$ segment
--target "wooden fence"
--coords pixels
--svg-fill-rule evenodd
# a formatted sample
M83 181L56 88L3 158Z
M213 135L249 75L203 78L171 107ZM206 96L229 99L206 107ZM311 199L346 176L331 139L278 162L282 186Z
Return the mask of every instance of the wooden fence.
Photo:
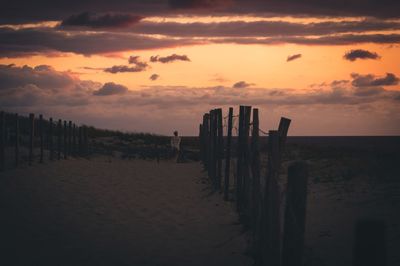
M302 265L303 259L307 186L308 171L306 163L300 161L292 163L288 168L288 177L286 193L282 193L279 183L279 176L285 143L291 120L286 118L281 118L278 130L269 130L268 135L266 174L262 174L259 132L265 132L259 129L259 114L258 109L247 106L240 106L238 116L233 115L233 108L229 108L227 119L227 125L224 126L222 108L214 109L204 115L199 128L201 160L210 179L214 190L223 193L224 199L234 201L241 223L252 232L252 251L257 265L280 266L293 266ZM238 129L236 153L233 152L232 141L233 118L238 118ZM224 176L222 176L222 167L225 163ZM236 164L236 169L232 168L234 160ZM222 131L226 127L226 134Z
M70 157L87 156L89 151L88 131L86 126L78 126L71 121L64 121L60 119L56 122L50 117L47 121L41 114L37 117L32 113L27 117L20 116L17 114L12 114L1 111L0 114L0 170L4 170L12 165L17 168L24 160L31 166L34 162L42 163L46 160L49 161L67 159Z

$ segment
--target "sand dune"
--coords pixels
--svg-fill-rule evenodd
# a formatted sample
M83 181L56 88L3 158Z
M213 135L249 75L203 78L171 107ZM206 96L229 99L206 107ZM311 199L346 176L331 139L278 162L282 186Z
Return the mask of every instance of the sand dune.
M153 161L121 160L102 157L89 160L84 159L63 161L8 171L0 175L1 235L2 265L210 265L252 265L252 260L243 254L246 247L246 240L231 204L223 202L221 195L211 195L198 163L178 164L164 160L158 164Z

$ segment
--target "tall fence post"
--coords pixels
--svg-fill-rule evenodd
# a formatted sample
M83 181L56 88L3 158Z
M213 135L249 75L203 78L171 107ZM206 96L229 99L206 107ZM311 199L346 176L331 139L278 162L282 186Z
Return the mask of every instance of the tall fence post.
M305 232L306 205L307 193L308 168L306 163L300 161L291 164L288 169L288 178L286 194L286 199L284 223L284 228L282 256L282 266L299 266L303 265L304 236Z
M252 211L251 224L253 228L253 247L256 249L254 253L259 254L257 249L259 242L259 236L260 232L258 231L259 227L257 225L258 220L259 222L259 217L261 197L260 191L261 187L260 176L260 162L259 139L259 119L258 110L256 107L253 111L253 123L252 121L253 126L252 130L251 147L251 161L252 183L252 192L251 209Z
M208 113L205 113L203 117L203 122L204 148L204 165L206 170L208 171L209 161L209 138L210 132L209 134L210 128L210 117Z
M69 121L68 124L68 155L71 156L72 154L72 121Z
M88 134L88 127L86 126L85 125L83 129L84 129L83 133L84 131L84 150L85 156L88 156L89 154L89 149Z
M31 165L33 160L34 154L34 150L33 152L34 146L34 114L32 113L30 114L29 115L29 133L30 137L29 148L29 165Z
M216 113L217 119L217 151L216 149L217 157L217 175L216 179L217 183L215 188L221 192L222 192L222 184L221 186L222 178L222 160L224 156L224 150L223 131L222 110L223 109L219 108Z
M19 165L19 140L20 136L19 129L19 117L17 113L15 115L14 127L15 131L15 166L18 167Z
M229 108L228 119L227 140L227 145L225 159L225 167L224 188L224 198L226 201L229 200L229 191L230 171L231 150L232 136L233 116L233 108L231 107Z
M5 150L6 142L5 137L6 129L5 118L5 114L2 110L0 113L0 169L1 171L5 170Z
M57 159L60 160L61 160L62 146L62 120L60 119L58 120L57 129L57 152L58 154Z
M203 125L201 124L199 124L199 145L200 159L203 163L204 165L204 159L203 161L204 155L204 149L203 140L204 142L203 135Z
M73 143L72 147L73 146L72 150L73 156L76 156L77 154L77 132L76 132L77 130L75 122L73 125Z
M266 183L265 200L265 227L266 225L264 240L263 238L264 246L262 251L263 257L263 265L271 265L276 266L280 265L281 228L280 225L280 197L278 180L279 156L279 136L278 131L269 131L268 156L268 174Z
M38 123L39 123L38 127L40 142L40 157L39 162L42 163L43 163L44 151L44 129L43 120L43 116L44 115L40 114Z
M67 147L68 130L67 129L67 121L64 120L63 137L63 149L64 159L67 159L68 158L67 155L68 148Z
M237 150L237 162L236 185L236 198L235 196L237 212L238 210L239 214L241 210L242 199L241 199L243 171L243 144L244 124L245 107L240 105L239 113L238 137Z
M243 143L243 166L242 173L243 171L242 180L242 189L243 211L243 216L245 225L248 226L249 224L249 220L251 217L251 208L249 205L252 197L251 194L251 184L252 182L250 174L250 150L249 141L251 114L252 106L245 106L244 126Z
M49 121L49 134L48 139L49 143L49 158L50 160L54 160L54 152L53 135L54 135L53 130L53 118L50 118Z

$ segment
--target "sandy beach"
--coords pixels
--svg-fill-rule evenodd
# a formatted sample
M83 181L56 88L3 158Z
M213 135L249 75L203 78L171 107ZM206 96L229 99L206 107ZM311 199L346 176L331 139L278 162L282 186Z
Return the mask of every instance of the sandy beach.
M238 220L231 203L224 202L219 194L212 194L199 163L177 164L171 161L162 161L122 160L109 157L100 157L92 159L74 159L12 170L0 174L1 236L2 265L252 265L252 259L244 255L246 247L246 237Z

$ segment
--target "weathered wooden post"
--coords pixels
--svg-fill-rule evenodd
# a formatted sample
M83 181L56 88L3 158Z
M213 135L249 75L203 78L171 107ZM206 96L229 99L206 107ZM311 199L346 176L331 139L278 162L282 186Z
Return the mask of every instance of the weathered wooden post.
M79 153L79 156L82 156L83 154L83 139L82 126L79 126L78 135L78 142L79 146L78 149Z
M353 264L355 266L387 266L386 241L386 226L384 221L376 220L360 220L356 223L355 230L355 236Z
M54 160L54 152L53 137L54 133L53 132L53 118L50 118L49 121L49 134L48 138L49 144L49 158L50 160Z
M35 119L34 118L34 114L32 113L30 114L29 115L29 131L30 135L29 154L29 165L31 165L33 160L34 154L34 150L33 152L34 146L34 123Z
M251 200L251 184L250 167L251 161L250 163L249 136L250 132L251 106L245 106L244 124L243 145L243 153L242 186L243 214L244 221L245 225L249 226L249 220L251 216L251 208L249 207L249 203Z
M217 189L221 192L222 192L222 188L221 184L222 180L222 160L224 156L224 152L223 131L223 123L222 110L223 109L219 108L216 113L217 119L217 152L217 174L216 181L217 181L216 185L216 189Z
M68 133L67 126L67 121L64 120L63 125L64 125L63 130L63 149L64 159L65 159L69 158L67 156L67 149L68 151L67 144Z
M241 210L242 199L241 195L242 189L243 167L243 155L244 151L243 150L243 146L244 122L245 108L244 106L240 106L239 113L239 124L238 134L237 155L237 164L236 183L235 181L236 187L236 196L235 198L237 210L239 213Z
M19 137L20 139L19 130L19 117L17 113L15 115L14 128L15 126L15 166L18 167L19 163Z
M204 165L203 156L204 151L203 142L203 125L201 124L199 124L199 136L198 134L199 140L199 145L200 159Z
M280 266L281 255L280 257L281 238L280 215L280 193L278 180L279 166L279 136L278 131L269 131L268 156L268 172L265 196L265 206L266 210L265 217L266 218L265 223L266 228L264 237L265 245L262 251L264 255L264 264Z
M68 155L71 156L72 154L72 121L69 121L68 124Z
M77 133L76 125L74 122L73 127L73 134L72 139L73 137L73 142L72 146L73 146L72 150L73 156L76 156L77 154L77 140L76 142L77 135L76 137Z
M282 256L282 266L299 266L303 265L304 236L305 232L305 227L307 190L308 168L305 162L298 161L291 164L288 169L288 178L286 194L286 201L284 223L284 228Z
M233 115L233 108L231 107L229 108L228 119L227 140L227 144L225 160L225 167L224 188L224 198L226 201L229 200L229 191L230 171L231 150L232 136Z
M253 123L252 121L253 126L252 130L251 147L251 161L252 183L252 189L251 187L252 193L251 204L250 204L252 212L251 223L253 228L253 232L255 232L256 226L256 222L258 219L259 210L259 206L261 201L260 191L261 187L260 176L260 162L259 139L259 119L258 110L256 107L253 111Z
M6 141L5 137L6 133L5 114L5 112L1 111L0 114L0 169L1 171L5 170L5 151Z
M57 129L57 150L58 154L57 159L60 160L61 160L62 146L62 120L60 119L58 120Z
M204 162L205 168L208 172L209 158L209 141L210 121L210 117L208 113L205 113L203 117L203 126L204 144Z
M212 181L212 183L215 190L216 184L216 175L217 167L216 162L217 156L217 120L216 111L215 109L210 111L210 178Z
M41 113L39 116L38 127L40 142L40 155L39 162L42 163L43 163L44 151L44 132L43 127L44 129L43 120L43 116Z

